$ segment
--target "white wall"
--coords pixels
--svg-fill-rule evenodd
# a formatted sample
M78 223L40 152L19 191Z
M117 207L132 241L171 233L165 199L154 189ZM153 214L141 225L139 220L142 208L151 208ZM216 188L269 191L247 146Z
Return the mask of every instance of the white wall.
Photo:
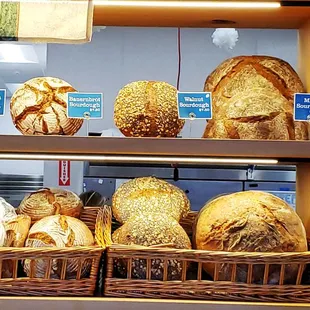
M113 102L120 88L131 81L143 79L163 80L176 85L177 63L176 29L170 28L118 28L109 27L99 33L95 33L91 44L81 45L48 45L47 75L60 77L68 81L81 91L103 92L105 97L105 116L103 120L91 121L90 126L90 131L99 131L113 127ZM235 55L250 54L264 54L276 56L288 61L295 67L297 62L297 34L295 30L239 30L240 37L239 42L233 51L221 50L213 45L211 39L212 29L182 29L182 57L181 90L188 91L201 91L206 77L214 68L227 58ZM19 162L0 161L0 173L25 174L39 174L43 172L43 162ZM0 134L18 134L12 123L9 112L9 106L5 116L0 119ZM192 124L191 133L187 122L182 136L202 137L205 121L196 121Z
M87 91L104 92L105 114L104 120L90 122L90 131L100 131L114 126L113 119L113 102L120 88L131 81L142 79L162 80L175 85L177 72L177 30L173 28L118 28L109 27L99 33L95 33L90 44L81 46L49 45L48 50L48 74L60 77L71 83L80 91ZM225 59L235 55L264 54L280 57L296 66L297 58L297 32L293 30L239 30L240 39L234 50L230 51L222 50L214 46L211 39L213 29L182 29L182 57L181 90L188 91L202 91L206 76ZM205 125L205 121L194 121L190 135L188 123L183 132L183 136L201 137Z

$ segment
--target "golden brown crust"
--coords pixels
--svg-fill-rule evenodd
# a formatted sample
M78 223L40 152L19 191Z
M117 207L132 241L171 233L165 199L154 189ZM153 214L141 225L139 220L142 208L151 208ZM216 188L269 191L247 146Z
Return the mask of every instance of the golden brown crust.
M211 201L201 210L195 224L195 235L194 239L195 247L200 250L244 252L298 252L307 251L307 245L306 232L300 219L293 209L281 199L273 195L264 192L254 191L248 191L222 196ZM212 276L214 266L206 265L204 267ZM255 275L260 278L263 275Z
M185 231L177 221L171 217L160 214L150 214L141 214L133 217L118 229L114 234L113 240L117 241L119 244L132 245L151 246L169 244L171 247L181 249L191 249L191 243Z
M33 222L37 221L47 216L60 214L69 216L79 218L82 210L82 202L78 196L74 193L68 190L59 189L55 188L44 188L33 193L25 197L18 208L18 213L30 216Z
M300 219L293 209L281 199L273 195L258 191L246 191L223 196L213 200L202 209L198 217L196 228L196 240L197 248L208 250L232 251L275 252L306 251L307 245L305 230ZM234 242L238 239L238 243Z
M121 185L113 195L112 204L113 215L120 223L124 223L133 216L141 214L155 213L164 214L172 217L178 221L186 217L190 209L190 203L184 192L175 186L165 181L152 177L143 177L141 178L133 179Z
M288 63L278 58L263 56L239 56L225 61L215 70L210 74L205 83L204 90L212 92L213 100L213 120L207 123L203 138L223 138L240 139L272 139L295 140L306 140L309 138L308 125L306 122L293 122L293 99L294 93L304 92L305 90L300 79L297 74Z
M17 217L8 221L4 224L6 230L7 236L6 243L5 247L23 247L28 236L28 234L31 224L31 219L29 216L25 215L18 215Z
M177 100L177 92L176 88L169 84L164 82L150 81L137 81L129 84L122 88L116 98L114 106L114 120L116 125L125 136L148 137L176 137L183 127L185 122L182 120L178 119Z
M67 103L66 94L69 92L74 92L76 91L71 85L60 79L48 77L38 77L30 80L24 83L24 85L17 90L12 97L10 106L11 116L15 127L22 133L26 135L74 135L81 127L83 123L83 119L71 119L67 118Z

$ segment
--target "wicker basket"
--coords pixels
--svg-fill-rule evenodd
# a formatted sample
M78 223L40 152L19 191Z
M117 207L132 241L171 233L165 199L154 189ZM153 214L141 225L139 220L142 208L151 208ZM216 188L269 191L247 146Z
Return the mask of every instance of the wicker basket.
M190 250L180 250L161 247L152 247L129 246L113 244L107 247L106 262L106 276L104 280L104 286L103 295L107 297L125 297L191 299L249 301L310 302L310 286L307 277L307 265L310 261L310 252L300 253L251 253L221 252ZM134 279L132 272L132 262L139 260L146 268L146 279ZM168 276L169 262L174 261L182 266L179 280L169 281ZM161 261L163 265L162 280L152 280L152 274L151 265L154 260ZM196 215L192 213L182 224L186 231L191 235L191 227ZM213 264L214 272L212 276L206 274L203 267L205 263ZM117 261L121 261L125 267L125 274L120 274L115 266ZM220 273L225 267L227 272L225 281L219 281ZM240 268L245 274L245 280L237 279ZM261 275L261 279L258 283L253 276L258 270ZM291 271L289 283L287 283L288 267Z
M0 295L38 296L93 296L95 291L100 260L104 249L98 246L90 247L60 248L0 248ZM95 226L97 213L100 208L85 208L81 217L93 232ZM44 277L35 277L36 260L46 260L46 268ZM76 262L77 266L77 271L74 277L67 275L67 266L70 260ZM57 264L60 264L61 268L57 278L51 278L51 272L52 264L53 260L57 260ZM23 273L22 262L27 259L30 260L30 276L28 277ZM5 275L9 269L11 275Z

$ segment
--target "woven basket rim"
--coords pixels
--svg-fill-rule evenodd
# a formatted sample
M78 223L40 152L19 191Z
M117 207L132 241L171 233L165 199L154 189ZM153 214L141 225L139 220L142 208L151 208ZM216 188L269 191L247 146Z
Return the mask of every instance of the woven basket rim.
M165 254L163 253L170 254L191 254L201 256L217 256L248 257L254 258L271 257L269 258L278 257L310 257L310 251L300 252L237 252L217 251L197 250L168 248L158 247L160 248L153 247L149 247L129 245L124 245L114 243L106 248L110 252L122 251L125 252L133 252L133 257L135 252L148 253L158 253Z

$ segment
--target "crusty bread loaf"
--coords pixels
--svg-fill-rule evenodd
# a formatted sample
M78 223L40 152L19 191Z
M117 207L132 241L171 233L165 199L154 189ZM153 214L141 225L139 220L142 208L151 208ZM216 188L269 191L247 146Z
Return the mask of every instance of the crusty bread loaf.
M24 215L19 215L14 218L12 218L8 221L4 223L4 227L6 231L6 238L4 246L7 247L24 247L27 238L31 223L31 217ZM2 278L10 278L13 276L14 264L14 260L4 260L2 266Z
M28 234L31 224L31 219L29 216L25 215L18 215L17 217L6 222L4 224L6 231L7 237L5 246L8 247L23 247L28 236Z
M268 193L257 191L248 191L222 196L211 201L200 211L195 224L194 233L194 239L195 247L200 250L243 252L292 252L307 251L307 245L306 232L300 219L293 209L285 202L281 199ZM219 270L219 280L230 280L231 274L231 265L222 264ZM264 275L264 267L258 264L253 270L253 283L261 283ZM247 266L237 265L237 281L242 282L246 282L247 278ZM276 283L279 279L280 266L270 266L270 272L269 283ZM286 282L297 276L297 270L296 266L286 266ZM214 272L214 264L205 264L204 268L212 277Z
M213 119L208 122L204 134L204 138L210 138L253 139L272 139L295 140L306 140L309 138L308 131L308 126L306 122L294 122L293 117L293 101L294 93L304 92L305 90L300 79L294 70L287 62L273 57L261 56L240 56L225 61L210 74L205 83L204 90L212 92L212 97Z
M65 247L88 246L94 245L94 239L92 234L88 227L80 220L69 216L59 215L55 215L46 217L35 223L30 229L28 237L26 241L26 247ZM78 270L78 261L74 259L70 259L67 261L66 274L66 279L75 278ZM43 260L36 260L36 265L34 277L44 277L48 264L47 260L41 259ZM52 263L51 274L51 278L59 278L61 274L62 264L62 260L53 260ZM92 262L85 261L82 270L82 277L88 273ZM30 275L31 261L29 260L25 260L24 265L24 269L28 276Z
M35 222L47 216L60 214L69 216L79 218L82 210L82 202L78 196L74 193L68 190L61 189L55 188L44 188L28 195L23 199L18 208L18 213L30 216L32 221Z
M83 123L83 119L72 119L67 118L67 93L76 91L71 85L61 79L49 77L42 77L32 79L26 82L12 95L10 108L12 120L16 128L25 135L73 135L79 130Z
M179 249L191 249L191 242L185 231L181 226L174 218L160 214L143 214L133 217L122 226L114 232L112 238L113 242L126 245L157 246L166 246ZM132 278L146 279L146 261L143 259L134 259L132 263ZM182 262L175 260L168 260L168 280L180 280L182 271ZM152 280L163 280L164 266L164 262L158 258L151 261L151 276ZM118 270L121 274L126 275L126 269L127 265L122 259L115 262Z
M154 177L141 177L129 181L121 185L113 195L112 204L113 216L121 223L126 222L130 217L142 214L157 213L173 217L175 220L180 221L181 219L186 217L190 209L190 203L187 197L183 191L175 186L163 180L158 179Z
M184 125L184 120L178 119L177 98L177 92L176 88L166 82L148 81L137 81L129 84L121 89L115 101L114 110L114 120L116 125L125 136L148 137L176 137Z

